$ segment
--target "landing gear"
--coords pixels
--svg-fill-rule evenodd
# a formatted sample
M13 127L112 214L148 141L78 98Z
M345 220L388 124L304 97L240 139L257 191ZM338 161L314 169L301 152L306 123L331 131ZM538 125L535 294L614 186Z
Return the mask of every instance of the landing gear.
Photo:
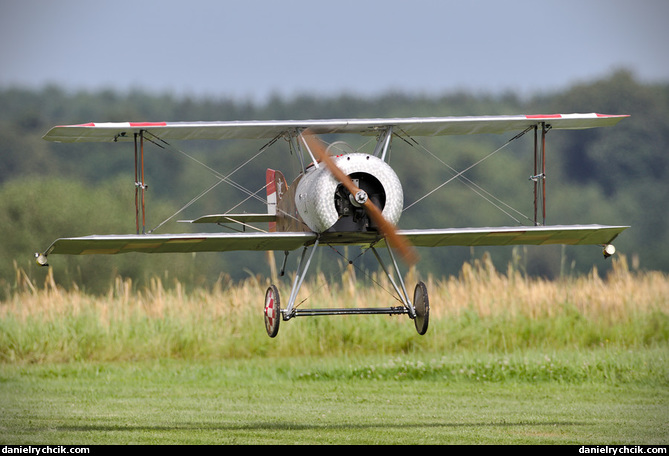
M267 290L265 295L264 312L264 317L267 334L273 339L278 333L281 317L279 292L275 285L271 285Z
M429 319L429 299L426 285L421 281L417 283L414 292L414 298L413 303L415 311L415 316L414 321L416 329L419 335L424 335L428 329Z
M269 336L273 338L278 334L280 320L288 320L300 316L349 315L370 315L374 314L397 315L405 314L414 321L415 327L419 335L423 335L427 332L429 321L429 301L427 287L422 281L418 282L415 288L412 302L405 286L397 263L390 249L389 250L395 274L390 273L375 248L370 247L380 264L396 293L398 299L403 305L399 306L382 308L378 307L368 308L350 308L300 309L295 305L299 289L303 282L317 243L308 257L306 246L301 257L286 308L281 310L278 288L272 284L267 290L265 296L264 315L266 330Z

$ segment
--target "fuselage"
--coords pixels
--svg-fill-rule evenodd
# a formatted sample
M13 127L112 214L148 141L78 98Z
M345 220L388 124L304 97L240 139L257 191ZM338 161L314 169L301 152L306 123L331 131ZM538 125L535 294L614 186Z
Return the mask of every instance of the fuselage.
M281 174L277 180L277 231L295 231L296 227L301 231L307 230L319 233L354 232L376 232L377 228L369 218L360 201L338 182L324 166L312 164L288 186ZM398 177L392 168L380 158L367 154L353 153L333 157L337 166L352 179L364 194L368 198L382 211L384 218L395 225L399 221L403 206L403 191Z

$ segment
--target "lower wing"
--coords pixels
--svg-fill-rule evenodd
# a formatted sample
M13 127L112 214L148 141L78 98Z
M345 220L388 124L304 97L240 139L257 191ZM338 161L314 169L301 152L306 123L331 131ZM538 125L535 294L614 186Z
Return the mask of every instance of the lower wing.
M133 252L156 253L215 252L234 251L290 251L314 243L317 239L326 244L351 245L371 245L383 246L384 242L377 233L324 233L320 235L309 232L279 232L267 233L219 233L140 235L99 235L57 239L43 254L35 254L41 264L46 264L46 257L51 254L83 255L88 254L116 254ZM415 247L468 246L541 245L555 244L578 245L608 245L628 226L576 225L559 226L504 227L488 228L460 228L413 230L399 230L400 234L406 237Z
M576 245L606 245L611 243L627 226L577 225L558 225L553 226L474 228L436 229L414 230L401 230L399 233L405 236L416 247L459 246L494 246L517 245L548 245L553 244Z
M222 252L227 251L242 251L246 250L255 251L280 250L289 251L311 243L317 238L316 234L305 232L277 233L216 233L145 235L96 235L81 237L57 239L42 255L45 257L51 254L66 254L75 255L98 254L116 254L133 252L150 253Z

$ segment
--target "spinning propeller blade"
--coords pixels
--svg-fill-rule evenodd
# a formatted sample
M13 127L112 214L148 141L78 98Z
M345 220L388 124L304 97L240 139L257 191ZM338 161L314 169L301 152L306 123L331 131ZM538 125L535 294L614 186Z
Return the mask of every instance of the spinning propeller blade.
M322 144L309 130L305 130L302 134L303 139L309 148L316 156L328 169L337 181L341 183L354 197L358 203L362 204L370 217L387 240L389 246L399 251L402 259L409 265L414 265L418 260L418 256L414 248L407 239L397 233L396 227L385 219L380 209L368 198L366 193L355 185L351 178L340 169L331 158Z

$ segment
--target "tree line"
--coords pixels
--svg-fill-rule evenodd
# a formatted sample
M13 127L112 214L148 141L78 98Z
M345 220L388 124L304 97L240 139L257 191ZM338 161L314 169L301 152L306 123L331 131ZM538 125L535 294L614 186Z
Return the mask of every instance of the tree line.
M344 94L332 97L298 96L288 99L276 96L257 104L225 98L201 99L134 92L69 92L52 85L39 90L0 89L0 146L4 164L0 168L0 288L12 287L19 269L39 280L46 273L32 265L32 253L46 248L56 237L135 232L134 175L132 144L56 144L41 139L51 126L96 121L149 121L299 119L365 117L395 117L587 112L631 115L613 128L548 133L547 204L548 224L589 223L632 225L616 242L617 249L628 257L632 267L669 271L669 259L662 247L668 245L669 156L666 152L669 141L669 83L640 83L630 71L620 70L606 78L577 84L567 89L523 98L513 93L495 94L451 93L430 97L393 93L367 98ZM394 138L390 160L404 185L406 210L399 224L404 228L527 224L533 205L530 177L532 173L532 138L520 138L466 175L523 215L511 215L456 181L412 205L452 176L444 164L463 170L505 143L513 135L476 135L436 138ZM219 184L191 206L191 199L215 184L218 178L190 157L226 175L255 155L259 156L234 174L234 180L252 193L263 188L266 168L272 167L294 177L299 167L283 140L265 150L266 141L200 141L171 144L167 147L147 146L146 157L148 229L160 226L156 232L188 231L189 227L177 221L229 210L241 201L245 201L236 211L254 212L267 210L262 203L237 189ZM115 275L133 278L138 284L157 274L195 285L270 273L265 253L240 254L152 255L131 254L106 257L54 257L50 260L57 281L104 292ZM553 277L609 267L596 248L556 248L460 248L422 249L419 272L438 276L458 273L463 263L489 252L500 269L511 261L529 274ZM322 269L345 267L343 251L335 259L325 256L316 260ZM365 138L327 137L331 140L350 140L352 148L369 151L370 145ZM362 263L360 271L375 268L374 263Z

